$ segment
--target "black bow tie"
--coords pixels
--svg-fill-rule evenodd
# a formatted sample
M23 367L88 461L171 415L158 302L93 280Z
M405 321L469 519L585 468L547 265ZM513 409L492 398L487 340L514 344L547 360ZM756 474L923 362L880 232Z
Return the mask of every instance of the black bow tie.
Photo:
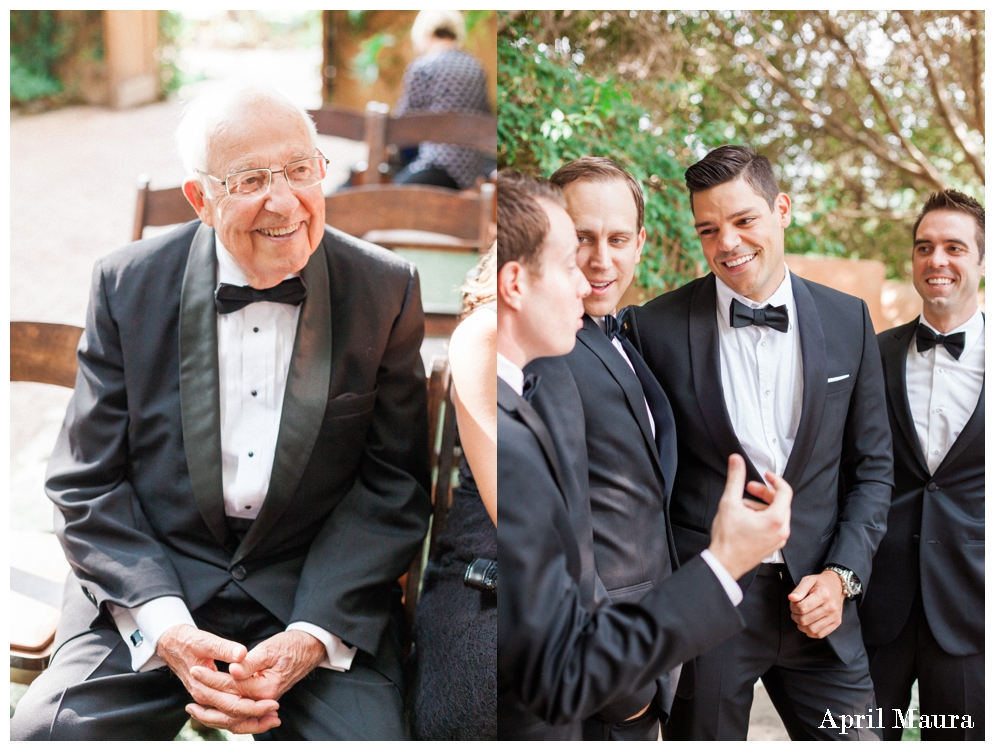
M530 402L541 380L537 374L531 373L525 375L523 382L522 397L528 402Z
M776 306L767 305L763 308L752 308L733 298L730 310L730 324L734 329L753 325L766 326L786 334L789 327L789 319L786 305Z
M618 321L614 315L609 314L604 317L605 327L605 332L610 341L618 338L620 341L625 339L625 333Z
M916 332L916 346L918 352L928 351L937 345L942 344L953 358L958 360L963 353L965 346L965 332L960 332L948 335L937 334L927 326L920 323Z
M215 295L215 305L219 314L226 314L237 311L252 303L259 302L274 302L298 306L306 297L307 288L298 276L284 281L274 287L264 290L260 290L247 286L239 286L223 283L218 286Z

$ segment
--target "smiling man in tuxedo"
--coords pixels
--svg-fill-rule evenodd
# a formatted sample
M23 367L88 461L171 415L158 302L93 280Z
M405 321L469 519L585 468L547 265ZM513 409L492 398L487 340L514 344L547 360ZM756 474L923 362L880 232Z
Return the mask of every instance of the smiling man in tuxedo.
M771 506L743 502L745 467L741 456L728 457L728 474L707 551L664 580L640 588L641 598L610 603L595 570L582 406L572 372L561 358L540 378L522 371L535 358L560 356L572 351L590 287L577 263L577 236L558 189L542 181L501 173L498 178L498 537L502 576L498 637L498 737L504 740L580 740L584 719L631 698L634 689L650 686L649 699L655 692L654 679L743 627L720 575L740 577L765 555L783 546L789 524L791 489L779 476L767 476L773 488L755 482L746 487ZM548 424L529 403L544 388L563 393L558 413L547 412ZM554 436L565 430L574 432L573 442Z
M634 177L614 161L601 157L586 157L564 164L549 180L563 190L567 209L575 225L578 245L577 262L591 286L591 294L584 298L585 316L573 351L562 358L574 377L582 403L587 462L579 471L587 473L596 569L611 603L634 602L679 567L667 516L677 463L677 446L673 415L668 399L632 345L620 339L614 314L619 301L630 285L646 238L642 189ZM585 739L657 740L661 720L668 718L682 669L680 665L653 682L639 688L585 722ZM554 422L565 409L563 390L552 387L539 390L531 403L547 422ZM553 381L558 363L545 357L530 364L525 370ZM716 569L735 605L743 596L733 580L720 566Z
M923 301L923 314L908 323L878 335L888 395L888 411L895 452L895 489L888 518L888 531L880 545L860 613L878 703L885 711L885 740L900 740L903 729L894 727L894 711L907 712L913 682L918 678L920 715L971 716L948 727L921 729L922 740L984 740L984 666L985 460L984 445L985 319L978 306L977 290L984 271L985 210L977 201L957 191L949 190L929 196L913 228L913 282Z
M709 529L721 491L726 456L740 452L747 458L748 476L758 482L766 472L781 473L794 490L791 538L783 549L743 576L745 630L696 660L694 699L676 698L671 721L674 739L746 739L754 684L760 676L792 738L858 739L875 733L864 728L842 736L823 722L826 714L865 714L876 706L854 601L870 577L872 557L884 532L892 482L891 449L880 360L867 306L858 299L790 275L784 262L784 231L791 222L791 199L779 190L769 162L743 146L724 146L713 151L686 172L694 220L711 274L629 311L628 332L671 400L676 424L678 465L671 497L670 518L679 560L686 562L710 543Z
M13 739L172 740L189 717L238 733L266 733L275 739L404 739L400 652L393 614L399 602L398 578L421 545L428 521L426 395L420 348L423 320L416 270L397 256L325 226L321 184L327 161L316 148L314 126L305 113L275 91L243 90L193 103L180 125L178 139L188 176L182 190L201 218L167 234L132 244L96 263L74 395L49 465L46 490L57 506L57 532L72 568L52 664L20 701L10 731Z

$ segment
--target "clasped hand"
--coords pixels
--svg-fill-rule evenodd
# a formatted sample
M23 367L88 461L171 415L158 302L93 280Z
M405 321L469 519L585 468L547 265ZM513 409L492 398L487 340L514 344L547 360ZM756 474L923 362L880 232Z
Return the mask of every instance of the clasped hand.
M303 631L281 632L262 642L250 651L240 644L184 624L169 628L158 640L156 652L181 680L195 702L185 708L191 716L210 727L221 728L237 734L261 733L280 725L278 699L302 678L321 663L326 655L325 647L318 639ZM216 669L215 660L229 664L229 673Z

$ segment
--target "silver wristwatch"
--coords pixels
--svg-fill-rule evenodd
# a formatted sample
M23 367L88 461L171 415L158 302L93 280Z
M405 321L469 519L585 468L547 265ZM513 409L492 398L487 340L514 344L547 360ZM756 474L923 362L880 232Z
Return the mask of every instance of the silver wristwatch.
M824 569L835 572L841 579L844 594L847 599L853 599L862 592L862 584L856 576L851 570L835 565L827 565Z

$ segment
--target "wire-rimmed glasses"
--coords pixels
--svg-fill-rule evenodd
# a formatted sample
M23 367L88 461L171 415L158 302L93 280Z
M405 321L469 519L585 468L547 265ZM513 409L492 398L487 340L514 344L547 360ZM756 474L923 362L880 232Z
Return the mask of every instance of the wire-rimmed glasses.
M271 187L274 173L284 173L291 190L303 190L319 183L326 177L326 169L329 161L320 151L318 156L296 160L288 164L281 170L272 170L265 168L246 170L228 174L223 180L204 172L200 172L216 182L225 186L228 196L238 199L258 198L267 195Z

